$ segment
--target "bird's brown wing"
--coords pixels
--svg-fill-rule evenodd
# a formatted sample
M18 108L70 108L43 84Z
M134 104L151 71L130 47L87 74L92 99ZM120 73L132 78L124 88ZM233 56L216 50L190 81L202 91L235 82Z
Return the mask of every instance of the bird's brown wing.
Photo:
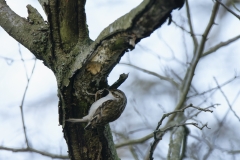
M109 100L105 102L96 110L96 111L93 116L93 117L85 128L86 129L91 129L95 128L99 126L103 126L110 122L111 122L117 119L121 114L124 108L122 109L118 108L119 104L117 101L113 100Z

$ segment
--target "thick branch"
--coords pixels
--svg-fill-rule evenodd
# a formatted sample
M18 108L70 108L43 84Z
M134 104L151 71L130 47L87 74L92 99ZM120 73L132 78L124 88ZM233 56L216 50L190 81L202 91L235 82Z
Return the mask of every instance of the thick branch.
M42 7L46 14L47 16L47 9L45 8L47 4L48 5L49 4L49 0L38 0L38 1Z
M89 33L88 28L86 22L86 17L85 8L86 0L78 0L78 8L79 6L78 12L79 10L78 14L78 18L79 34L79 41L83 42L83 41L87 39L88 41L89 37Z
M5 0L0 0L0 26L11 36L31 51L37 58L42 59L47 47L47 35L48 27L45 23L43 19L37 11L37 10L29 5L27 6L29 15L28 19L23 18L18 15L13 11L12 11L6 3Z
M123 73L123 74L120 75L118 80L109 87L109 89L116 89L124 82L126 82L124 81L128 78L128 74Z
M55 55L57 52L58 54L60 49L61 51L62 45L61 47L62 42L61 44L61 39L59 25L59 21L58 2L55 0L50 0L49 3L49 12L48 19L50 26L50 31L52 47L52 53L54 53L54 58L55 57L58 55Z
M71 67L68 75L63 75L64 79L63 86L67 86L69 83L69 78L71 78L77 70L81 69L87 62L92 61L97 62L99 66L98 69L102 67L101 64L111 59L115 59L115 64L119 56L129 49L133 49L136 43L138 43L141 39L146 37L150 35L153 31L160 27L166 20L169 17L172 10L182 6L184 1L176 1L172 0L170 1L160 0L156 1L152 0L145 0L138 6L125 15L121 17L115 21L102 31L94 43L90 44L92 45L84 50L78 46L72 52L82 52L77 56L76 60ZM99 59L103 53L99 53L99 51L103 45L103 43L111 45L111 52L117 51L117 54L112 54L112 57L108 57L105 59ZM109 74L111 70L115 65L108 63L112 65L105 66L104 67Z

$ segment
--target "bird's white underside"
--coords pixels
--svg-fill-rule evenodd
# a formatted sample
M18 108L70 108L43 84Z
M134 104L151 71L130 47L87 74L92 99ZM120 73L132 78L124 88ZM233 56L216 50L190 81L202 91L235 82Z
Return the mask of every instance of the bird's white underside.
M75 122L89 122L92 118L94 114L98 108L100 106L105 102L109 100L113 100L116 99L109 90L109 94L106 96L101 98L93 103L90 108L89 111L88 115L87 115L80 119L69 119L66 121Z

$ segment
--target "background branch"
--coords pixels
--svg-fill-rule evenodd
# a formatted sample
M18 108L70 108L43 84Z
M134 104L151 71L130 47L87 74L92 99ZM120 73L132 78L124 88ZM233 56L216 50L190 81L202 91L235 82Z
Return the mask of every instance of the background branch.
M240 118L237 114L233 109L232 106L229 101L227 97L219 85L217 80L214 76L214 79L219 89L226 101L229 107L237 119L240 121Z
M207 51L202 54L202 58L203 57L207 55L217 51L218 49L222 49L221 48L226 46L232 43L233 42L234 42L240 38L240 35L239 35L235 37L223 42L221 42L218 44L212 47Z
M44 156L45 156L55 159L53 158L64 159L69 159L68 155L64 155L52 154L44 151L40 151L32 148L31 147L23 148L12 148L4 147L0 146L0 150L3 150L15 152L32 152L40 154Z
M222 1L216 0L216 2L222 5L226 10L232 14L237 18L240 20L240 16L234 12L221 2Z
M34 72L35 67L36 63L36 59L35 59L31 74L30 73L30 77L29 75L28 77L27 70L24 59L23 59L20 47L20 43L19 46L19 53L21 57L22 62L24 66L25 71L27 80L27 84L25 89L24 92L20 106L21 115L23 128L25 139L26 144L28 149L30 146L28 139L27 133L26 131L26 127L24 117L24 113L23 109L25 98L28 88L30 81Z
M146 73L157 77L161 79L162 80L164 80L171 83L172 84L177 88L179 88L179 84L176 82L175 82L173 78L169 78L156 73L142 68L136 66L128 63L122 63L124 62L120 63L121 64L125 65L130 66L136 69Z
M197 50L198 46L198 42L196 38L196 35L195 35L191 19L190 9L189 5L189 1L187 0L186 1L186 8L188 20L188 24L190 29L190 33L193 41L194 46L194 50L193 53L195 54Z

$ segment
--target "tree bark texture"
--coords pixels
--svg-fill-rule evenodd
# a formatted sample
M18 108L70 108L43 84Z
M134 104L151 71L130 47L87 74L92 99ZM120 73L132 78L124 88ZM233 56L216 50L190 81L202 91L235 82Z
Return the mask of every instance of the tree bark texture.
M109 87L107 80L108 75L124 54L126 52L133 49L140 40L148 36L155 30L161 26L171 15L172 10L182 7L184 0L145 0L138 6L112 23L102 31L95 41L90 40L86 21L85 6L86 0L39 0L47 16L48 20L46 23L36 9L29 5L27 6L28 14L28 18L26 19L19 16L11 10L4 0L0 0L0 24L7 33L31 51L38 59L43 60L44 64L55 74L58 85L59 106L59 122L62 126L64 135L69 149L69 157L73 160L113 160L118 159L114 145L111 132L109 125L95 130L84 130L85 123L79 124L65 123L65 119L72 118L80 118L86 115L90 106L94 101L94 96L87 95L87 92L95 93L97 90ZM113 85L112 88L118 87L118 85Z

